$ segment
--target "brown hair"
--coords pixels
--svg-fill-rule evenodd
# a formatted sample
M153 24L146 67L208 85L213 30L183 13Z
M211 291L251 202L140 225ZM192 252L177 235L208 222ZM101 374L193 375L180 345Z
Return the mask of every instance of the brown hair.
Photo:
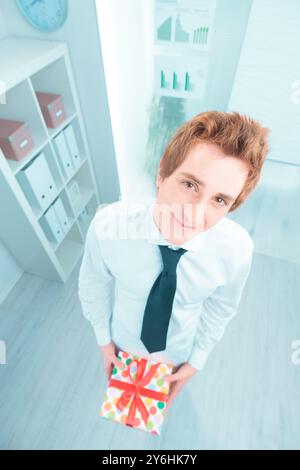
M163 179L169 176L182 164L191 148L196 144L203 141L217 144L223 151L227 155L234 156L242 160L247 163L249 169L247 179L241 192L229 210L230 213L242 204L249 194L256 186L259 180L261 169L266 156L270 149L268 141L269 129L261 126L259 122L245 115L242 115L237 112L208 111L198 114L178 128L176 132L168 143L160 162L160 175Z

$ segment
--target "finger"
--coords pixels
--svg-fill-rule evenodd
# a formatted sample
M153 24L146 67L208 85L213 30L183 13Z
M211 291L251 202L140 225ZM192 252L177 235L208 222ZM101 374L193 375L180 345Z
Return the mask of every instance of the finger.
M105 367L108 379L110 379L112 375L113 371L113 370L115 366L112 361L113 360L110 360L105 362Z
M181 381L177 381L179 382L174 383L170 394L172 398L178 394L179 392L183 387L185 382Z
M168 394L168 401L171 395L172 396L174 385L174 383L171 383L169 387Z
M166 403L166 410L168 410L173 400L172 396L171 398L168 399Z
M122 363L123 362L119 360L115 354L112 358L112 363L117 367L121 369L124 369L125 367L126 366Z
M109 381L111 376L112 370L111 366L107 366L109 367L105 367L106 376Z
M173 403L174 398L176 397L183 387L184 383L178 382L173 386L173 387L168 397L167 404L167 409L170 405L172 401Z
M168 409L171 404L173 401L176 395L173 391L168 398L167 400L167 404L166 408Z
M177 394L183 387L185 383L185 381L178 381L171 384L169 390L169 397L173 398L173 397L177 395Z
M185 376L184 372L178 371L178 372L164 376L164 379L165 381L170 383L175 382L184 378Z
M163 378L168 382L172 382L189 378L191 375L191 369L190 367L186 367L186 365L184 365L178 369L175 373L171 374L166 374Z

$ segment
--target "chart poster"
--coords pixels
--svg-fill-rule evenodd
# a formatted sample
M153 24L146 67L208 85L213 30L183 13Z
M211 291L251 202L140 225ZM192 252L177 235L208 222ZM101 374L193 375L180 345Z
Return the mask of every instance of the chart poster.
M201 100L204 96L208 65L208 57L200 57L176 55L164 55L156 54L154 57L155 82L154 80L155 94L161 96L167 96L180 98Z
M154 44L161 46L173 46L185 48L189 48L195 50L208 50L211 40L215 12L216 4L216 0L156 0L155 7L155 29L154 33L155 37Z

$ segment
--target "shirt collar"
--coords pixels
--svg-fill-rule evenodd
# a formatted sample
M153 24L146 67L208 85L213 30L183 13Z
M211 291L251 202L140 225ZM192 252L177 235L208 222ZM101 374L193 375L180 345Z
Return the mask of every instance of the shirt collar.
M159 230L154 220L153 213L154 206L156 202L156 197L152 197L148 199L146 214L147 222L145 227L147 232L146 233L147 242L159 245L167 245L173 249L183 248L186 250L195 252L199 250L202 245L205 236L205 232L198 233L189 240L184 243L180 245L174 245L164 238L162 234Z

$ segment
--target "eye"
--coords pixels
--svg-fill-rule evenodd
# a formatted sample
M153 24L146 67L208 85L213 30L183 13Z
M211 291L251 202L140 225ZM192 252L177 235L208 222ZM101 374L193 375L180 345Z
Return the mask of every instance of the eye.
M188 189L193 189L193 187L196 191L197 189L195 185L195 184L190 181L183 181L183 185Z
M220 197L215 198L217 199L215 200L220 201L222 202L218 205L226 205L227 206L228 205L227 201Z

